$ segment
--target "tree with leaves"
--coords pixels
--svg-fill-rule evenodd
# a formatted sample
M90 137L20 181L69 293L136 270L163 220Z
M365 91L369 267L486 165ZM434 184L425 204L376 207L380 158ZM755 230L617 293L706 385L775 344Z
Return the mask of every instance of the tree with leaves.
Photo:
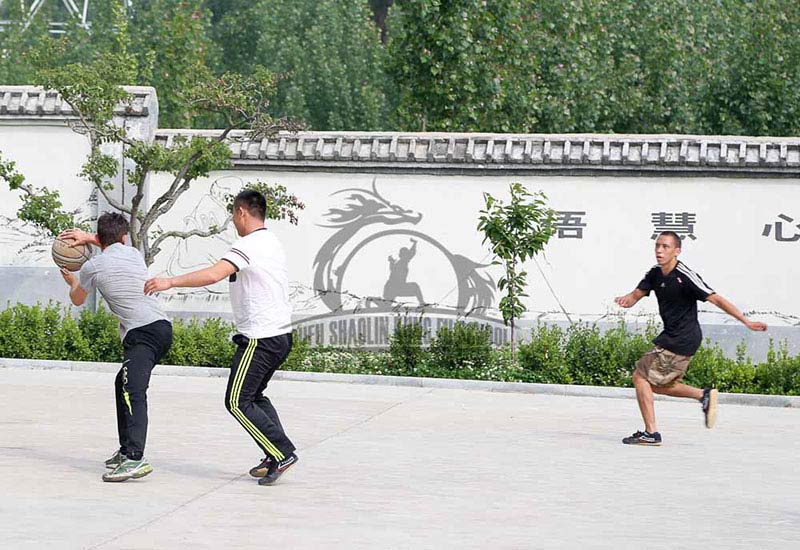
M202 230L160 232L157 228L157 221L167 214L196 180L231 165L228 139L255 139L295 127L291 121L274 118L268 114L269 103L275 90L275 77L261 68L251 77L229 74L197 84L186 95L192 108L215 115L224 121L224 127L213 136L178 137L171 147L134 138L114 120L115 107L129 103L131 99L122 87L116 85L120 63L119 56L107 56L90 65L76 64L46 71L42 83L45 88L55 90L72 107L77 118L73 128L88 138L91 149L79 175L87 179L112 208L127 215L131 221L130 243L142 252L147 265L151 265L166 239L215 236L225 230L230 222L230 216L221 225ZM15 175L13 165L4 164L1 175L12 188L23 191L20 216L45 231L55 234L75 224L72 214L60 210L59 192L29 187ZM270 202L267 214L270 219L286 219L297 223L296 212L305 206L282 186L271 186L259 181L246 185L263 192ZM149 206L143 202L148 175L155 172L170 173L173 179L168 189ZM126 171L126 179L135 191L130 202L122 202L114 192L114 180L121 169ZM108 145L124 145L122 161L108 151ZM244 131L235 136L231 132Z
M199 82L213 77L212 67L218 64L218 49L209 36L210 13L204 9L202 0L181 1L161 0L137 1L128 8L123 0L92 2L91 27L85 28L75 19L68 19L63 34L51 34L49 22L55 2L46 4L30 19L16 1L2 4L9 7L8 21L0 35L0 47L7 55L0 56L0 83L28 85L39 81L41 72L77 63L90 64L108 56L118 56L114 59L122 64L114 76L118 85L148 85L158 88L161 127L217 126L222 122L206 113L196 113L185 99L185 92Z
M260 0L249 2L236 1L213 2L215 22L213 33L223 51L222 61L226 69L249 74L255 66L261 65L280 76L276 98L271 111L274 116L287 116L302 120L313 130L376 130L387 128L387 106L384 50L380 40L380 31L373 21L368 0L345 2L337 0L298 0L291 2L280 0Z
M521 299L528 296L525 292L527 274L522 268L522 264L542 251L555 231L555 212L547 206L545 194L539 192L531 194L519 183L511 183L510 188L510 199L507 204L488 193L484 193L485 208L480 211L478 230L484 234L484 244L488 241L495 258L494 264L502 266L504 273L498 283L498 288L506 293L498 304L505 323L510 325L511 335L512 358L515 354L515 321L520 318L526 309Z

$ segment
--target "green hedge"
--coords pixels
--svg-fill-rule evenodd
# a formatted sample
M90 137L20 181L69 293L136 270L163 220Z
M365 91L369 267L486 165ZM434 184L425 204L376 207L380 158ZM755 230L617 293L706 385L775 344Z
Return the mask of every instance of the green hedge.
M577 324L565 329L552 325L540 325L533 330L528 341L519 345L516 360L512 360L509 349L493 349L489 343L489 333L474 324L456 323L453 328L443 328L428 347L423 346L423 329L419 322L399 323L387 352L375 352L357 348L310 347L307 342L296 337L292 351L282 370L435 377L505 381L614 386L631 386L631 370L636 360L652 346L651 341L658 329L649 325L644 333L628 332L623 323L605 332L590 324ZM122 353L117 319L102 307L95 313L85 310L75 319L69 310L52 303L46 306L14 305L0 312L0 356L15 358L120 362ZM718 345L707 341L693 358L685 382L697 386L713 386L729 392L800 395L800 356L790 356L785 343L772 344L765 362L755 363L749 358L743 342L734 358L726 357ZM167 364L226 367L230 364L235 348L230 339L234 329L230 323L213 317L205 320L175 321L173 347L163 362Z

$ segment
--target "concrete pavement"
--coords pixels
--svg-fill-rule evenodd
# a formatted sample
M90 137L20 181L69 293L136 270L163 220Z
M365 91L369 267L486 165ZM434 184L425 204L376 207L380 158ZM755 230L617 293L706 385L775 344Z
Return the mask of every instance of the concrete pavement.
M800 545L799 410L724 405L717 429L705 430L697 403L668 401L656 404L665 445L659 448L630 448L619 440L641 426L634 400L349 384L275 381L268 390L299 449L300 463L274 487L259 487L245 472L261 458L255 445L223 408L225 378L153 376L150 392L150 426L147 454L156 471L142 480L110 485L100 481L103 460L114 451L113 375L105 373L0 369L0 549L55 548L141 549L164 548L609 548L796 548Z

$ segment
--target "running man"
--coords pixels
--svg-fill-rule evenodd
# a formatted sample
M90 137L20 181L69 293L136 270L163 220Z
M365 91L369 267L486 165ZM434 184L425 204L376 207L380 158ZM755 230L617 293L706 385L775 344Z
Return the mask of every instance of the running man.
M172 342L172 326L155 299L144 295L142 288L148 274L143 257L137 249L124 245L129 228L129 221L119 213L104 213L97 220L97 234L90 234L79 229L71 229L61 233L60 238L74 240L73 247L82 244L93 244L99 246L102 252L84 263L78 277L63 268L60 272L70 288L70 299L75 306L83 305L90 291L96 288L104 298L110 309L119 319L124 354L122 366L115 380L116 413L120 448L104 464L110 471L101 476L104 482L119 482L143 477L153 471L144 454L148 423L147 404L147 391L152 369L168 351Z
M656 265L646 273L643 279L631 293L614 299L619 306L629 308L651 292L655 291L664 328L654 341L654 348L645 354L636 364L633 376L633 381L640 410L645 426L644 432L638 431L631 436L623 439L623 443L659 446L662 440L656 424L653 393L696 399L701 402L707 428L712 428L715 423L718 391L710 388L700 389L682 383L682 378L692 358L702 343L702 334L697 315L697 301L709 301L754 331L767 331L767 324L748 320L734 305L711 289L700 276L678 260L681 249L681 238L671 230L660 233L655 245Z
M286 435L273 404L262 394L273 374L288 356L292 345L291 322L291 306L289 301L288 272L284 251L278 239L264 227L266 201L263 195L255 191L245 190L238 194L233 203L233 222L240 237L220 261L208 267L173 278L155 278L148 280L144 286L144 292L148 295L175 287L199 287L211 285L228 277L230 284L231 302L237 333L232 339L238 348L232 361L225 399L225 407L243 427L266 455L262 462L250 470L250 475L257 478L260 485L270 485L298 461L294 445Z

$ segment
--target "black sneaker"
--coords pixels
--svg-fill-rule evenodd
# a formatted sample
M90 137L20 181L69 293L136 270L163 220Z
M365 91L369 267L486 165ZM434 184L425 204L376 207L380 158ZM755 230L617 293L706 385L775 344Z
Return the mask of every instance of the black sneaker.
M707 388L703 390L703 397L701 401L702 405L702 409L705 416L705 426L710 429L715 425L718 399L718 389Z
M297 454L293 453L279 462L272 462L265 476L258 480L259 485L270 485L275 483L281 475L298 462Z
M249 474L250 475L255 478L263 478L268 472L269 468L272 463L272 458L268 456L262 460L260 464L250 469Z
M660 446L662 442L660 432L651 433L638 431L631 436L623 438L622 442L625 444L634 445Z

